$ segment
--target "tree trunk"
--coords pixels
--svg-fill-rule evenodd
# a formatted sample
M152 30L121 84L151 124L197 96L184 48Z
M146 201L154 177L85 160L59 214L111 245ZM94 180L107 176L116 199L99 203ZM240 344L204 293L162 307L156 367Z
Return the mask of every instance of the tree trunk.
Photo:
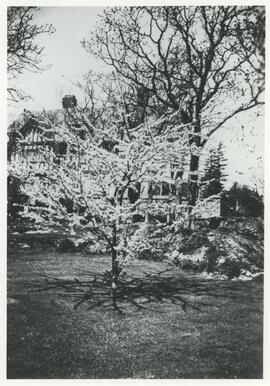
M198 176L199 164L200 156L196 154L191 154L190 165L190 171L189 176L190 174L189 183L189 205L194 206L195 206L199 192L198 180ZM201 126L198 118L197 117L198 121L194 128L194 135L191 136L190 141L190 146L194 144L195 144L197 148L201 148L202 146L200 134L201 134Z
M195 155L191 155L190 168L189 190L189 205L194 206L195 206L198 195L198 178L199 160L199 156Z
M113 237L112 256L112 278L111 283L113 300L113 304L116 308L117 293L118 283L118 277L120 272L117 259L117 253L115 249L114 248L117 244L117 230L116 221L113 226Z
M114 306L116 305L117 295L118 280L119 272L117 258L117 254L115 250L113 250L112 253L112 279L111 283L113 300L113 304Z

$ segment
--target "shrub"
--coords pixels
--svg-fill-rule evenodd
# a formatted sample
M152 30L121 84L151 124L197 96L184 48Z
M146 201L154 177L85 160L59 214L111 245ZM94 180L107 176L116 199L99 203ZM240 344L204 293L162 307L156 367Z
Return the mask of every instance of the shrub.
M249 239L263 239L264 235L264 227L263 222L261 219L253 218L251 219L241 219L237 224L237 234L241 235Z
M241 270L241 264L238 260L230 259L226 259L222 265L220 265L220 269L221 273L226 275L229 279L236 277L236 278L240 276Z
M253 252L247 255L247 258L250 263L250 264L254 265L259 268L262 269L264 268L264 259L263 248L258 248L257 252Z
M208 273L213 272L215 269L217 265L217 261L220 254L217 249L216 246L212 246L212 244L206 252L206 268Z
M217 217L213 218L212 217L209 221L209 228L212 229L216 229L220 226L222 219Z
M76 248L74 242L72 240L68 239L64 239L62 240L61 240L58 247L58 251L61 252L66 253L75 252Z
M149 260L158 261L162 260L163 253L157 249L151 248L144 248L139 251L137 251L137 257L138 259L142 259Z
M189 253L209 244L206 231L200 230L198 231L193 231L189 233L182 238L181 243L178 247L179 251L182 253Z
M206 268L206 262L203 260L195 260L181 257L179 258L174 259L174 264L175 264L184 270L191 270L194 272L203 272Z
M169 251L171 246L173 245L172 238L173 237L170 226L147 226L145 229L145 227L137 229L134 234L134 236L137 231L136 237L134 237L131 248L132 254L135 258L142 259L158 261L165 259L165 254Z
M161 238L148 235L144 235L144 238L142 235L139 237L133 242L132 251L134 257L140 259L159 261L162 260L165 253L163 239Z

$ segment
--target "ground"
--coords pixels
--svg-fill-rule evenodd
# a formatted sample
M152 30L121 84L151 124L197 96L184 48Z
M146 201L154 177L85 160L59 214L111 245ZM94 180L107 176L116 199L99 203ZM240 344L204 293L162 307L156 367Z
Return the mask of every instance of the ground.
M96 279L110 267L110 258L105 256L87 256L82 254L35 251L26 248L18 250L13 249L9 252L8 265L8 378L230 378L262 378L263 306L263 280L255 280L247 282L233 281L207 281L198 276L183 272L177 267L172 268L161 262L132 261L127 268L125 279L129 286L128 295L123 295L119 301L120 313L102 301L93 308L87 297L77 308L79 298L73 296L79 288L78 279L86 283L90 274L97 273ZM97 281L97 286L88 288L98 297L110 299L110 294L105 282ZM67 286L50 288L51 278L67 279ZM88 287L82 286L82 294ZM74 291L69 291L74 282Z

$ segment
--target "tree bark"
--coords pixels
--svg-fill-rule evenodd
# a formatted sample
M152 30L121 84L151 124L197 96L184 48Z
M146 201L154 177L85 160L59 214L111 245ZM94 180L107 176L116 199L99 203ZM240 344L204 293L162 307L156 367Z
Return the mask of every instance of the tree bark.
M117 244L117 227L115 222L113 225L113 236L112 255L112 279L111 283L112 291L113 303L114 307L116 306L117 296L118 281L118 277L120 272L117 259L117 252L114 248Z
M198 182L198 176L199 164L200 156L196 154L191 154L189 173L190 177L189 182L189 205L194 206L195 206L197 199L199 191ZM194 132L189 141L191 147L194 143L195 144L197 148L201 148L202 146L200 134L201 134L201 127L200 122L196 122L194 129Z
M115 306L117 298L117 294L118 278L119 273L118 270L117 255L116 251L113 250L112 253L112 279L111 283L112 291L113 302L114 306Z

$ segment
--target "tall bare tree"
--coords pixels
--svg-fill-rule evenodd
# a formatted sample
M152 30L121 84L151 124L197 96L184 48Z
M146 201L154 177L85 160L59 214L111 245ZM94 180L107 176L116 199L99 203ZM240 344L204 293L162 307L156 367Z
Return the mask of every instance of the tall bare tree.
M83 44L86 49L113 67L121 77L122 82L133 85L144 97L144 102L153 114L161 115L178 110L181 123L195 122L194 133L190 139L190 145L194 149L190 164L190 184L195 186L190 204L196 203L198 170L200 151L210 136L220 128L233 116L263 103L262 95L264 90L264 38L265 12L264 7L194 7L138 7L112 8L105 11L95 31L89 40L84 40ZM208 119L211 113L211 121Z

